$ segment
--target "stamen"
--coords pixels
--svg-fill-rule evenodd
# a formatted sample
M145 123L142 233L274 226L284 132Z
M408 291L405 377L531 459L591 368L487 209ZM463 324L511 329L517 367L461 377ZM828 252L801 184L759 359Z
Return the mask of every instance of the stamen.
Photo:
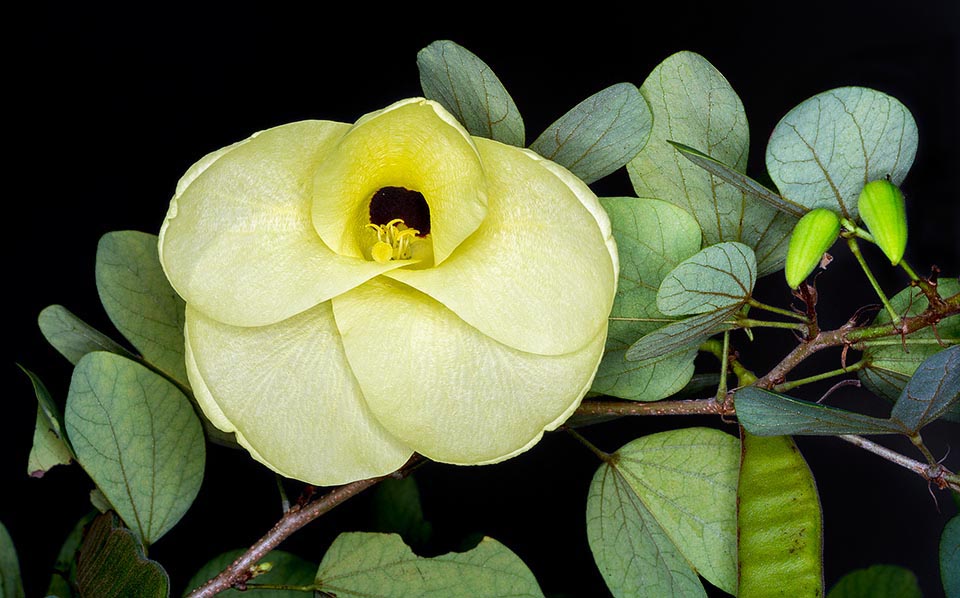
M415 229L406 227L402 219L394 219L383 225L369 223L365 226L376 231L378 240L371 249L371 256L377 263L386 263L392 260L405 260L411 258L410 245L420 232Z

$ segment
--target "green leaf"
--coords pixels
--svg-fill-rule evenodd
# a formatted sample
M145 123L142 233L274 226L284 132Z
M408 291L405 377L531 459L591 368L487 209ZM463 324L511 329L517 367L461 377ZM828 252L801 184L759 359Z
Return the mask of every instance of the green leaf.
M142 354L144 359L172 379L189 389L185 363L183 330L185 317L185 304L169 284L159 261L157 245L157 236L134 231L116 231L104 235L99 241L96 259L96 283L101 302L114 325Z
M868 568L855 570L845 574L829 592L826 598L922 598L922 593L915 575L908 569L899 566L887 565L875 565Z
M646 143L653 125L650 109L634 84L618 83L605 89L584 100L547 128L530 146L533 151L564 166L588 184L608 175L620 168L637 155Z
M642 364L651 363L663 356L697 347L705 340L716 333L731 329L732 325L725 322L739 309L739 305L731 308L693 316L667 325L646 335L628 348L624 359Z
M119 527L113 513L99 515L91 525L78 552L77 569L77 584L81 598L169 598L169 578L163 568L157 563L145 557L138 541L129 530Z
M749 299L756 281L756 261L752 249L740 243L726 242L707 247L680 264L665 277L657 294L657 307L663 313L670 316L689 315L722 310L740 306Z
M803 435L880 434L903 433L903 429L893 422L840 409L799 400L781 394L751 386L740 389L735 394L735 404L738 420L750 434L758 436Z
M706 595L697 573L721 589L733 593L736 587L736 481L740 446L736 438L716 430L701 427L663 432L636 439L623 447L601 466L592 480L587 502L587 536L596 563L610 590L616 598Z
M275 550L270 552L258 561L258 565L269 564L270 570L252 579L248 584L251 589L243 592L231 589L217 594L217 598L306 598L309 594L294 590L260 589L253 590L256 584L312 586L317 565L300 557L283 551ZM198 587L228 567L240 556L245 553L246 549L238 549L221 554L208 562L189 580L183 595L189 594L190 590Z
M724 77L703 56L687 51L672 55L656 67L639 89L653 112L654 124L649 141L643 149L626 167L638 196L661 198L684 208L693 215L703 230L704 244L709 245L727 241L741 242L755 251L760 276L782 269L788 238L797 218L768 204L769 194L756 195L743 189L744 185L731 185L683 157L674 144L701 149L712 159L737 172L745 172L749 146L749 130L741 101Z
M20 575L20 569L16 550L11 537L5 526L0 522L0 598L24 598L24 591Z
M856 219L858 195L867 182L889 176L893 183L899 185L905 177L914 159L918 141L916 124L908 109L893 97L874 90L860 87L844 87L823 92L808 99L787 113L776 126L766 147L766 163L769 174L783 196L810 209L824 207Z
M919 366L894 405L891 415L891 420L900 423L908 430L914 433L924 426L942 415L960 400L960 345L955 345L929 357Z
M790 596L823 596L822 539L822 516L815 482L808 466L793 441L788 436L760 437L745 432L742 436L743 449L738 491L739 582L737 595L743 597Z
M398 534L344 533L338 536L324 556L316 575L315 582L321 591L333 594L340 598L406 598L412 596L420 598L472 598L479 595L488 598L500 598L543 597L542 593L533 575L522 561L506 547L491 538L484 538L474 549L461 553L451 553L431 558L418 557L406 546Z
M83 538L85 527L94 519L95 513L91 512L80 519L71 531L63 543L56 559L52 576L45 595L60 598L73 598L72 584L76 581L76 556Z
M51 305L40 312L38 319L38 324L42 333L49 343L69 361L74 365L86 354L95 351L105 351L133 358L133 354L102 333L98 331L61 305Z
M83 357L74 370L66 407L66 428L78 460L120 515L145 544L153 543L177 523L196 497L203 476L205 448L200 424L188 400L172 383L137 363L109 353L95 352Z
M716 177L744 192L766 202L779 210L800 219L809 209L784 198L748 176L696 149L677 142L668 140L684 157Z
M420 494L416 480L412 475L401 479L388 478L378 484L373 491L374 529L379 532L400 534L406 544L413 547L423 546L432 536L432 524L425 520L420 499Z
M519 147L525 147L524 124L515 103L498 78L486 63L465 48L449 40L437 40L418 53L417 58L421 86L425 97L438 102L462 123L470 134L488 138Z
M617 197L601 199L601 204L609 214L620 257L620 269L617 292L611 313L605 354L592 387L593 392L634 400L649 401L662 399L673 394L683 387L693 374L694 351L685 351L664 359L655 359L645 364L625 360L626 350L642 336L663 326L666 318L656 307L656 294L662 280L680 262L696 253L700 248L700 228L690 214L680 208L661 200Z
M941 535L939 551L940 573L943 586L946 596L951 597L960 596L960 516L954 516L946 525Z
M73 454L64 437L61 413L46 387L35 374L20 365L19 367L31 380L38 403L38 408L32 446L28 459L27 472L32 477L41 477L48 471L57 465L70 463L73 458Z
M917 368L924 360L943 349L940 342L950 345L960 344L960 315L952 315L938 323L935 331L927 327L906 337L910 344L905 344L899 336L864 341L865 348L862 359L868 363L867 367L857 372L861 382L872 392L891 401L896 400ZM894 310L903 316L916 316L928 308L928 300L919 288L909 286L889 300ZM938 283L938 290L944 298L960 292L960 282L955 278L942 278ZM885 309L880 311L872 324L890 324L890 315Z

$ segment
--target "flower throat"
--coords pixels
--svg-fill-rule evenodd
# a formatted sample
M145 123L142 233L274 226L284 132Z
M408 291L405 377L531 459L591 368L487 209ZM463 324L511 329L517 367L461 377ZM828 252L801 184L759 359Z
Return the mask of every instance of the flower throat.
M369 208L370 222L367 226L377 234L377 240L371 248L370 258L380 263L385 263L390 261L411 259L415 243L424 239L430 232L430 221L429 206L421 193L401 187L383 187L376 192L371 199Z

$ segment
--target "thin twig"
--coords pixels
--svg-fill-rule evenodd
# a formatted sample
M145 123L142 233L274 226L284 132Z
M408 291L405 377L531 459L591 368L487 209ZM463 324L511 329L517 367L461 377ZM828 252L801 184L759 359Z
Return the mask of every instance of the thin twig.
M840 435L839 438L877 455L887 460L913 472L942 489L949 487L956 492L960 492L960 477L938 463L930 464L923 463L907 457L897 452L857 435Z
M396 473L354 482L335 488L323 496L303 506L293 505L270 530L227 568L218 575L190 593L186 598L210 598L221 592L236 586L240 588L252 577L251 568L269 552L297 530L340 504L389 477L403 475L423 459L415 454L408 463Z

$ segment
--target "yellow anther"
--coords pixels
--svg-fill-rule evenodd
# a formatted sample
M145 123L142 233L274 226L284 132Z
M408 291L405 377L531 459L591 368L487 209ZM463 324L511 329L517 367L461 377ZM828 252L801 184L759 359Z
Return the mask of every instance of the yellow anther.
M419 233L418 230L406 227L402 219L394 219L383 225L369 224L365 226L376 231L378 241L371 247L371 258L378 263L385 263L392 260L403 260L410 259L410 245L416 238Z

